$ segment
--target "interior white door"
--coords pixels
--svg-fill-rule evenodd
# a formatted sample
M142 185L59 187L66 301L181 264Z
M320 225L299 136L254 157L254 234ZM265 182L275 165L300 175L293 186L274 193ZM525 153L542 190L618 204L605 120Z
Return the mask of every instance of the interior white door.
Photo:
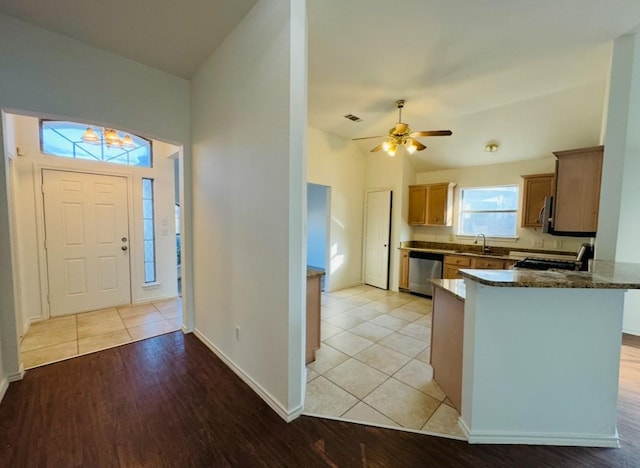
M388 289L389 256L391 219L392 195L392 191L367 192L366 210L365 253L365 283L374 286L384 289Z
M130 303L130 279L127 187L126 178L122 177L50 170L43 170L43 188L47 262L50 311L51 316L65 315Z

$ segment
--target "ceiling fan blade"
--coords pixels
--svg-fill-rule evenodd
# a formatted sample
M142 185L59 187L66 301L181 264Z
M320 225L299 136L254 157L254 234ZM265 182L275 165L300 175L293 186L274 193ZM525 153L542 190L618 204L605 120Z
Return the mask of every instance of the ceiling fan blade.
M367 137L353 138L352 141L359 140L371 139L376 138L383 138L387 136L387 135L383 136L373 136Z
M412 137L418 137L439 136L448 136L452 135L452 131L448 130L433 130L431 131L421 131L413 132L409 135Z
M382 148L382 144L379 145L373 148L370 152L376 152L381 150Z
M421 151L427 148L425 145L420 142L416 140L414 140L416 148L417 151Z

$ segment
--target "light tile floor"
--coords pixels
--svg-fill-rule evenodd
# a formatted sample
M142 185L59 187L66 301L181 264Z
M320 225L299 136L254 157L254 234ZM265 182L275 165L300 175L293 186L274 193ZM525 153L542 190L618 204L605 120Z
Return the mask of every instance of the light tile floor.
M182 326L182 307L181 298L177 298L138 305L120 307L59 317L33 323L21 341L21 351L22 361L26 369L117 346L131 342L179 330Z
M378 289L367 285L362 285L322 295L321 347L316 356L316 360L307 366L307 380L305 414L428 433L463 439L464 435L457 424L459 414L432 378L433 370L429 364L429 350L431 326L431 300L417 296Z

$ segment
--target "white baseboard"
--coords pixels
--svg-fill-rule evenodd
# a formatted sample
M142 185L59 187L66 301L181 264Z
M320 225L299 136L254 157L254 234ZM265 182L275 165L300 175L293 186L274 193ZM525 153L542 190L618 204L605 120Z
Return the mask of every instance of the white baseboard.
M16 372L7 376L8 382L13 382L18 381L23 379L25 373L24 366L21 362L18 372Z
M2 401L7 390L9 385L9 381L7 377L4 377L0 382L0 402Z
M195 327L192 333L199 339L217 356L257 394L283 419L287 422L291 422L302 414L303 410L303 405L293 409L289 410L282 405L265 389L248 375L210 341Z
M612 436L591 434L549 433L528 433L485 431L476 431L472 433L464 421L460 417L458 423L470 444L511 444L534 445L569 446L620 448L618 433L617 428Z
M45 316L36 316L38 317L33 317L27 318L25 322L23 323L24 331L21 337L25 336L29 330L32 324L35 323L45 320Z
M340 290L358 286L365 284L361 281L357 281L357 282L335 285L331 285L331 288L326 291L327 293L339 291Z
M10 383L21 380L24 376L24 368L22 363L18 372L5 376L0 382L0 402L2 401Z

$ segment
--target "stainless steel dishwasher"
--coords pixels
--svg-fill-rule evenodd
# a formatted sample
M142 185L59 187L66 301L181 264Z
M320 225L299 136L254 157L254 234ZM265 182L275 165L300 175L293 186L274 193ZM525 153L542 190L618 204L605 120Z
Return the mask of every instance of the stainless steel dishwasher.
M438 279L442 278L444 254L425 252L409 251L409 292L415 294L432 297L433 293L433 286L430 281L432 279Z

